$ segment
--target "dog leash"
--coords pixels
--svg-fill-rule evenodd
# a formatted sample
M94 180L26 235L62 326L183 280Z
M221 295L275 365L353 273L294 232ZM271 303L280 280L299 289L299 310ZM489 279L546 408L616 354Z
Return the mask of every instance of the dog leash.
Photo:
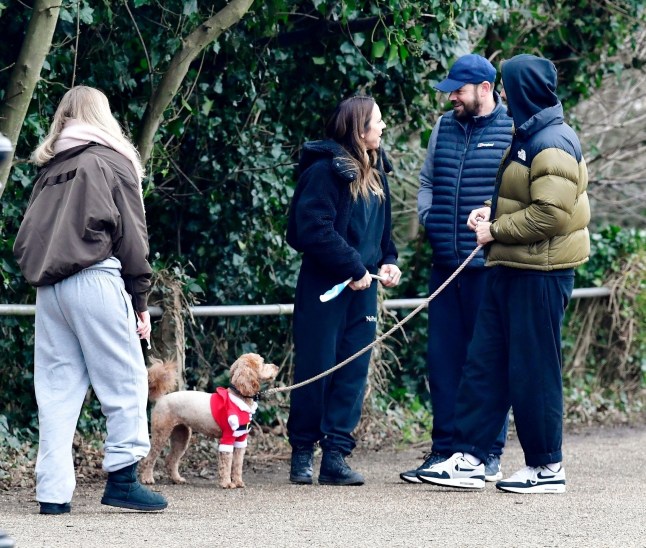
M378 337L371 343L351 356L329 369L309 379L293 385L284 387L277 387L262 391L258 395L258 399L265 398L276 393L291 391L317 381L322 378L341 368L359 356L363 354L390 336L397 330L427 306L429 302L435 298L467 265L475 256L483 246L479 244L463 262L440 287L439 287L415 309L385 333Z

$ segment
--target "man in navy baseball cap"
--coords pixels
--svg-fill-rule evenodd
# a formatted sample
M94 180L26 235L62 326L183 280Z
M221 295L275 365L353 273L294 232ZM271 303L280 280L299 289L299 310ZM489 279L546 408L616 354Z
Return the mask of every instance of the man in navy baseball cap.
M461 57L454 63L449 72L448 77L434 86L438 90L446 93L450 93L459 89L467 84L479 84L486 81L493 83L496 77L496 70L492 64L485 58L476 54L468 54Z
M512 139L512 120L508 115L499 95L494 89L496 70L488 60L479 55L470 54L458 58L451 68L447 78L434 87L447 94L453 109L442 115L433 128L429 141L426 159L419 175L418 210L420 223L424 228L432 249L431 271L429 283L430 292L436 290L447 282L455 269L473 250L473 236L466 224L471 206L478 207L493 195L500 160ZM428 311L428 335L427 370L433 415L431 432L432 446L422 466L401 473L399 478L408 483L426 482L426 471L450 457L454 430L455 404L468 349L476 323L476 310L487 285L487 277L484 254L481 250L474 258L458 284L450 285L440 299L430 301ZM489 450L484 468L484 481L502 480L501 457L506 439L507 421Z

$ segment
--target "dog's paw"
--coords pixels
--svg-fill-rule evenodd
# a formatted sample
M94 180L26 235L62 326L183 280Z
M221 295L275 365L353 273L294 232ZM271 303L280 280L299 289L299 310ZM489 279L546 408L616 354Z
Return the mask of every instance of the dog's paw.
M220 483L220 487L224 489L235 489L236 487L236 486L232 481L230 482L224 482Z
M155 482L153 477L152 474L143 474L140 479L140 483L147 485L153 485Z
M236 488L244 488L245 486L244 482L241 480L234 482Z
M175 484L182 484L186 483L186 479L183 477L178 475L176 476L172 476L171 479Z

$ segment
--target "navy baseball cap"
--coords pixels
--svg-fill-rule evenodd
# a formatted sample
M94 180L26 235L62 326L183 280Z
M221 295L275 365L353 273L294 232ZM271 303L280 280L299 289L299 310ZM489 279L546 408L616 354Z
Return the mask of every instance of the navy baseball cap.
M492 64L485 58L476 54L468 54L459 58L452 66L449 72L448 77L434 86L438 91L449 93L457 90L467 84L479 84L485 81L490 82L494 82L496 77L496 70Z

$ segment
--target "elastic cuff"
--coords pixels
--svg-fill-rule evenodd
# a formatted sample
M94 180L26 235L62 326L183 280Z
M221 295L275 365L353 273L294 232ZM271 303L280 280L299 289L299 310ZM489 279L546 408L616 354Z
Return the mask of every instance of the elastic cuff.
M525 462L527 466L533 467L544 466L551 463L562 462L563 459L561 450L557 450L557 451L539 454L525 455Z

